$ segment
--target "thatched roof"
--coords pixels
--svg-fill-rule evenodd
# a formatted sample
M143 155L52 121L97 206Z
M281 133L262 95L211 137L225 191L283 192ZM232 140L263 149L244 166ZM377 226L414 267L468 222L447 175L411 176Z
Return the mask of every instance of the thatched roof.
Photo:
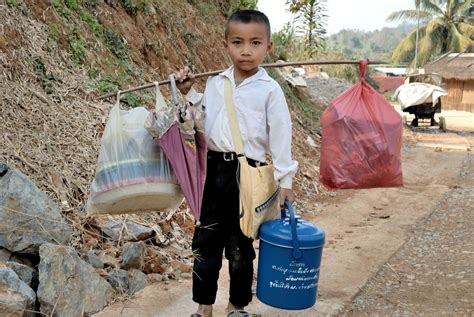
M450 53L442 56L438 59L424 66L426 73L436 73L440 75L445 79L471 80L474 79L474 53Z

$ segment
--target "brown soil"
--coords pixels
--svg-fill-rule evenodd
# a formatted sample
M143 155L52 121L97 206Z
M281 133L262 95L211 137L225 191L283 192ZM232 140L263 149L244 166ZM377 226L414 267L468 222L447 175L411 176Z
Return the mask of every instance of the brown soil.
M318 197L317 201L304 203L297 211L303 214L304 218L313 222L325 230L327 237L323 255L317 305L312 308L295 312L279 310L262 304L256 298L248 308L252 312L266 316L329 316L342 314L345 306L351 303L352 298L361 292L370 277L375 275L415 232L416 225L429 216L452 188L461 185L472 190L474 183L472 174L466 178L466 164L471 164L472 173L472 160L468 161L474 141L474 124L469 130L462 127L457 131L456 120L451 120L451 132L446 133L430 130L415 132L405 128L405 140L403 152L404 187L398 188L336 191ZM152 284L128 302L114 304L95 316L186 316L193 312L196 306L191 299L191 280ZM221 271L220 286L214 316L225 316L225 309L227 301L228 277L225 263ZM466 299L468 294L464 288L450 290L450 295ZM422 305L426 297L420 294L411 300ZM474 282L472 274L464 276L470 286ZM463 119L471 120L474 115L463 113ZM432 291L444 285L426 286ZM422 145L438 143L438 147L433 147ZM452 145L464 145L464 149ZM449 204L443 208L450 209ZM465 257L472 256L466 252Z

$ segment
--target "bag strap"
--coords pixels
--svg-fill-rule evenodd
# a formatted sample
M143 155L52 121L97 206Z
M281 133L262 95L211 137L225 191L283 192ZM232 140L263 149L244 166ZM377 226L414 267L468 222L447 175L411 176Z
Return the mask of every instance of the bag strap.
M233 99L233 95L231 82L229 78L225 76L224 85L224 98L227 110L227 113L229 121L229 126L230 124L232 138L237 156L240 162L247 159L245 157L243 143L238 123Z
M166 107L166 102L160 90L159 86L159 82L154 82L155 88L155 111L158 111Z

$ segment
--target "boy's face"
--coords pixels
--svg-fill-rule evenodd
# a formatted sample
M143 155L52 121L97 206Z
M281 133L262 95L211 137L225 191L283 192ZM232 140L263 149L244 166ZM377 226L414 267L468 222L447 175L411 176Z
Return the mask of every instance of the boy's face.
M271 51L272 44L268 39L266 24L253 22L248 23L236 22L231 22L228 26L228 35L224 42L224 45L231 59L234 66L234 75L237 80L242 80L251 76L256 73L267 52Z

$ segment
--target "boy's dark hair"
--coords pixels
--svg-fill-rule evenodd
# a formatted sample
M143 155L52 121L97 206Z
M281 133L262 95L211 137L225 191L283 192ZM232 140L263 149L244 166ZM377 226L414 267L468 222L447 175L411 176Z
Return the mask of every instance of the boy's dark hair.
M229 31L229 24L233 22L250 23L260 23L265 24L268 36L268 40L270 40L271 33L270 24L268 17L263 13L259 11L255 10L238 10L231 15L227 20L225 27L225 38L227 38Z

